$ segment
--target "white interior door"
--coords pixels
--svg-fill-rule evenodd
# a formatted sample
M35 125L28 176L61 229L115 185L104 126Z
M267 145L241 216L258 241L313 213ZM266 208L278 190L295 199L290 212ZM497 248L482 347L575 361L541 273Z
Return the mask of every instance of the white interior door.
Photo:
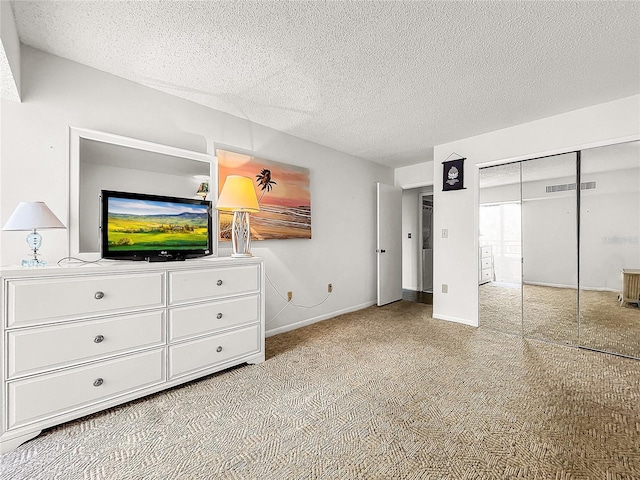
M402 214L402 189L393 186L377 183L377 305L381 306L402 299Z

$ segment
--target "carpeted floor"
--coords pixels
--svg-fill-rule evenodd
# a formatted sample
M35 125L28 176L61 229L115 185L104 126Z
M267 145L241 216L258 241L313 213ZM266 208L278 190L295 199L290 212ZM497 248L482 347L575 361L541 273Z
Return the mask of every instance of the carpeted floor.
M487 328L474 328L432 319L430 305L401 301L381 308L372 307L267 339L267 361L260 365L240 367L54 428L2 457L1 479L504 479L640 479L640 361L507 335Z
M496 283L487 283L479 287L479 317L480 325L500 331L522 335L527 337L586 347L603 351L640 358L640 310L635 303L624 303L621 307L617 298L618 294L614 292L584 290L580 292L580 324L578 324L578 304L577 291L573 289L531 285L523 285L522 293L519 285Z

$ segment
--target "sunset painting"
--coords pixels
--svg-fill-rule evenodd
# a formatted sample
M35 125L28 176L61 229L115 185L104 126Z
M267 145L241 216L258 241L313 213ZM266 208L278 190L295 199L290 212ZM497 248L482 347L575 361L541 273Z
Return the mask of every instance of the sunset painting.
M219 173L218 193L220 193L227 175L240 175L252 178L261 212L250 214L251 240L302 238L311 239L311 210L309 169L280 163L245 154L218 149L217 153ZM233 213L220 211L219 216L220 241L231 240L231 226Z

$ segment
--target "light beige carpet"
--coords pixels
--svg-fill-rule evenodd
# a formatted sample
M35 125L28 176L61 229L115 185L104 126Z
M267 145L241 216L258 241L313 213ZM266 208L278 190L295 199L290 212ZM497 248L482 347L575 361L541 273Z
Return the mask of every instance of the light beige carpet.
M509 478L540 479L640 479L640 361L521 338L484 328L478 329L431 319L431 306L403 301L384 307L372 307L267 339L267 361L261 365L241 367L51 429L2 458L1 479L492 479Z
M573 289L533 285L523 285L522 292L519 286L497 283L488 283L480 286L479 293L480 313L479 317L480 325L504 332L524 335L528 337L581 346L633 357L640 358L640 310L635 303L624 303L621 307L615 292L584 290L580 292L580 322L578 322L578 299L577 290Z

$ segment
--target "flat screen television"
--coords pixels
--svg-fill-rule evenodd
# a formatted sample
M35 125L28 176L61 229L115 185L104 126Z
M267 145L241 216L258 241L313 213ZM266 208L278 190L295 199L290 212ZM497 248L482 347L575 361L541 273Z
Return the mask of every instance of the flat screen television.
M211 202L205 200L101 190L101 254L103 258L110 259L159 261L182 260L210 255L212 251L212 227Z

